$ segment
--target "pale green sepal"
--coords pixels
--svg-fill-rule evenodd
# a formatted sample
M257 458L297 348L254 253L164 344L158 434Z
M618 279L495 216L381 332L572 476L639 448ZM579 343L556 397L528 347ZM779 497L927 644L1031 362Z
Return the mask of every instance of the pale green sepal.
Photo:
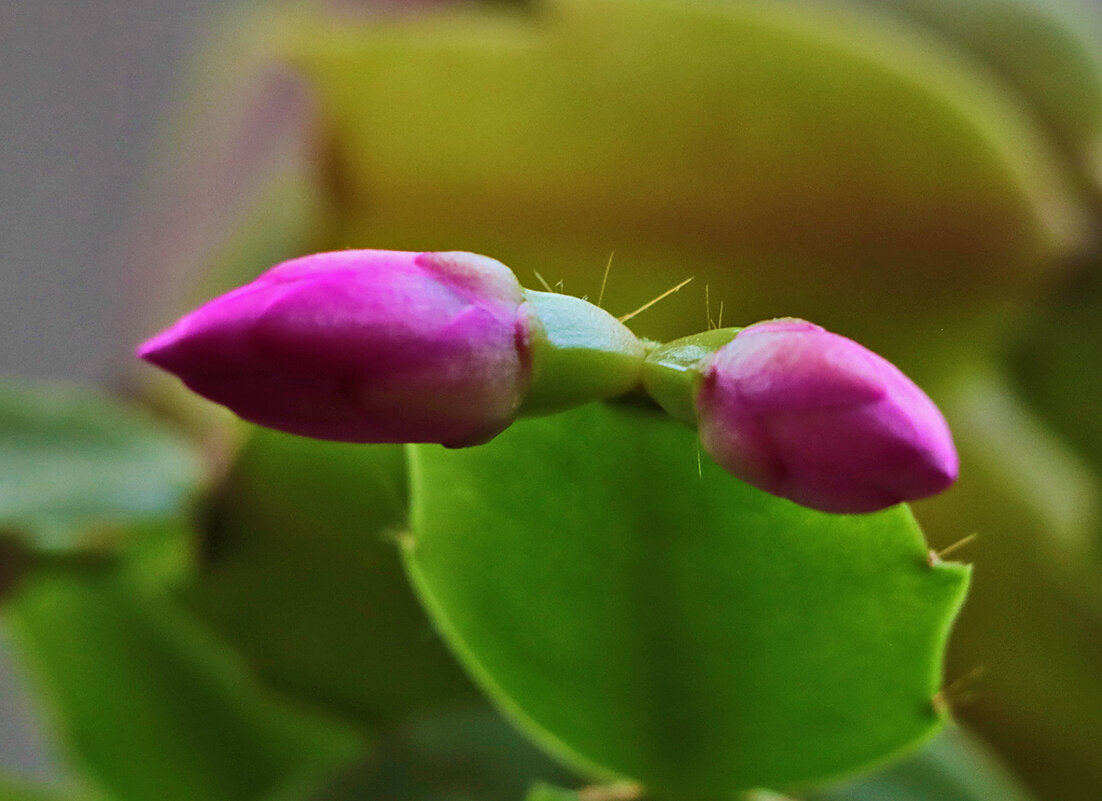
M674 418L696 426L695 400L701 379L704 360L721 347L733 340L742 328L733 327L711 330L675 340L653 350L647 357L643 366L643 386L652 399Z
M537 325L533 327L531 344L533 364L532 382L519 410L521 416L534 416L560 411L593 401L611 398L628 393L639 385L645 352L644 345L627 327L603 309L577 297L555 293L525 290L525 296Z

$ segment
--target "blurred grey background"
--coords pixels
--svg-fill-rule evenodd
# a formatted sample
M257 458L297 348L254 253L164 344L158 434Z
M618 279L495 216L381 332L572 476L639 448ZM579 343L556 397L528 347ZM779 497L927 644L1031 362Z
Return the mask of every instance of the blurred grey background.
M134 210L135 190L149 166L150 153L176 87L185 82L192 55L219 10L232 0L0 0L0 373L57 379L103 380L123 347L114 333L120 309L120 256L123 233Z
M115 333L122 308L120 255L125 230L135 211L136 188L149 169L150 155L177 87L185 82L193 55L219 11L233 0L0 0L0 375L87 381L106 381L128 349ZM0 637L0 764L38 777L57 771L3 643Z

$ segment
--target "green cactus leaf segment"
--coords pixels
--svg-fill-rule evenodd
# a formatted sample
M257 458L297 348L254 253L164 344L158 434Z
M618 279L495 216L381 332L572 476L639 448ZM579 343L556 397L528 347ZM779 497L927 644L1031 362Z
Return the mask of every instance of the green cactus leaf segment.
M141 411L92 391L8 381L0 383L0 529L11 531L24 544L35 550L106 549L122 544L135 524L162 521L182 514L201 480L200 460L192 449Z
M805 784L861 768L917 744L937 730L943 718L932 702L939 689L944 642L968 581L967 567L930 563L921 533L905 506L866 516L835 516L811 511L750 488L698 456L693 432L659 414L624 406L592 405L554 417L520 422L484 447L453 451L434 446L411 447L412 535L404 542L407 567L421 598L463 662L494 701L549 751L598 778L636 779L660 796L725 797L740 789Z
M51 717L68 750L91 781L116 801L247 801L290 785L309 788L337 769L361 757L366 746L357 735L330 720L286 703L258 688L233 654L164 597L138 591L122 570L71 568L36 572L9 602L5 621L53 713Z

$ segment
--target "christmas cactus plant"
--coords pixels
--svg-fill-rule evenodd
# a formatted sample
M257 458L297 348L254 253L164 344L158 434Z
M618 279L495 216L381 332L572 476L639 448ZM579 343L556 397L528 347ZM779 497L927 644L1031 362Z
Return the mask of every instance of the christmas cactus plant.
M617 319L585 300L524 289L504 264L475 254L349 250L293 259L193 311L139 348L139 356L179 376L190 389L261 425L308 437L358 443L426 443L408 451L410 519L395 535L417 593L435 624L481 688L538 742L583 776L632 782L638 798L732 798L760 787L793 787L850 773L928 738L945 718L940 665L945 637L965 591L968 570L930 555L912 519L897 505L947 489L957 476L957 456L946 423L932 402L894 366L854 342L803 321L783 318L738 329L717 329L664 345L638 339ZM659 403L699 425L703 449L741 482L691 457L695 446ZM542 419L529 425L514 420L534 413ZM598 410L593 401L620 401Z
M126 349L143 340L129 374L136 406L75 389L0 384L0 512L5 623L71 771L63 784L0 783L0 798L106 801L963 801L1096 800L1102 792L1102 593L1102 452L1098 421L1098 233L1102 226L1102 28L1095 8L1069 0L795 0L568 0L396 3L319 1L253 6L215 42L130 248L137 296Z

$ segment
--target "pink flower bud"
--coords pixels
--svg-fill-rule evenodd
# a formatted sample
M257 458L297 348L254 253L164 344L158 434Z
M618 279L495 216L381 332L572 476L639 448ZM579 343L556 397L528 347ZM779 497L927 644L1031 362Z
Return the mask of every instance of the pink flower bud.
M253 422L293 434L349 442L437 442L453 446L473 444L492 438L512 422L530 378L529 334L531 324L520 285L509 269L493 259L469 253L418 253L366 250L349 250L308 256L281 263L247 285L206 303L139 347L138 356L179 376L190 389Z
M779 319L748 326L707 360L695 406L703 446L722 467L756 487L812 508L839 513L868 512L938 493L952 484L958 473L958 460L948 426L933 402L894 365L853 341L798 319Z

